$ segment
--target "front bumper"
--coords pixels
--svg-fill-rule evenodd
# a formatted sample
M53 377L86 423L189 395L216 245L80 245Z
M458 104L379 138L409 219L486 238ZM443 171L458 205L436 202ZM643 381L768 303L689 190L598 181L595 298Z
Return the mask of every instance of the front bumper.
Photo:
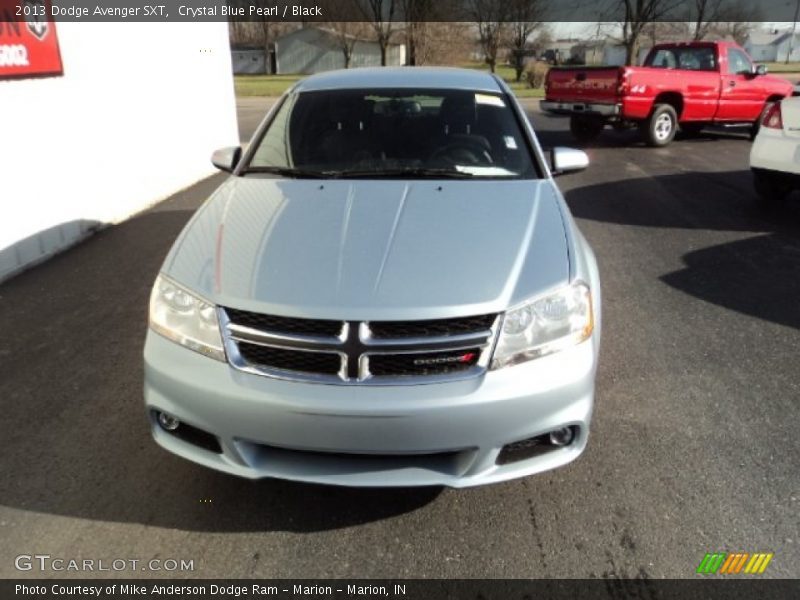
M145 346L145 400L155 440L167 450L207 467L249 478L272 477L309 482L354 486L405 486L438 485L465 487L496 482L533 474L566 464L579 456L586 446L593 402L596 361L596 336L574 348L473 379L444 383L402 386L340 386L284 381L237 371L230 366L190 351L150 331ZM573 443L524 460L502 465L495 464L502 446L568 426L577 428ZM155 411L163 411L217 437L222 451L218 453L198 447L163 430L156 422Z
M619 116L622 112L622 106L619 104L610 104L588 103L573 101L553 101L543 100L539 102L542 111L558 114L574 115L575 114L586 114L607 117L614 117Z

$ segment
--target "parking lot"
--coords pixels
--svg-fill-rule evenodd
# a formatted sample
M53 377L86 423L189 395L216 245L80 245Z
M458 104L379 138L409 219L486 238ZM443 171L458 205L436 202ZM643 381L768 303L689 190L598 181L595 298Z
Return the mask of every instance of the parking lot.
M67 558L194 559L193 577L572 577L642 578L691 577L706 551L774 552L766 576L797 577L800 560L800 442L796 431L800 418L800 198L773 215L760 213L755 206L748 167L749 138L720 131L653 150L635 142L635 134L607 131L589 149L591 168L558 180L578 223L595 250L603 277L604 329L594 422L588 449L578 461L557 471L499 485L458 491L447 489L355 490L267 480L251 482L212 472L164 452L151 441L141 399L142 353L149 289L169 246L192 213L223 178L217 175L120 225L103 230L84 243L0 285L0 539L0 577L43 576L14 569L15 555L41 553ZM543 146L572 145L565 119L544 116L528 104ZM251 98L240 103L240 132L249 137L269 101ZM102 575L171 575L123 572Z

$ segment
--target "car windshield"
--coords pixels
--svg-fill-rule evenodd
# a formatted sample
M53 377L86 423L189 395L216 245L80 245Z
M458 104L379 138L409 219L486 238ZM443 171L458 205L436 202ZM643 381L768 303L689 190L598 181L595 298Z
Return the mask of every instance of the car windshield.
M529 147L515 114L502 95L464 90L390 89L364 90L349 89L303 92L289 95L260 139L245 173L260 172L292 177L371 178L378 177L419 178L536 178L536 173Z

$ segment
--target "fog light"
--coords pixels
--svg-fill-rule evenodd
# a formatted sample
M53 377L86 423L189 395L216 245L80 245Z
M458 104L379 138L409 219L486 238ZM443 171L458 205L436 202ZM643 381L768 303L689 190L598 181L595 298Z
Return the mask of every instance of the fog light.
M550 433L550 441L553 445L560 446L564 446L568 445L573 441L574 435L574 431L572 427L567 427L554 431Z
M168 431L173 432L179 428L180 421L176 418L163 412L158 412L158 421L160 425L164 430Z

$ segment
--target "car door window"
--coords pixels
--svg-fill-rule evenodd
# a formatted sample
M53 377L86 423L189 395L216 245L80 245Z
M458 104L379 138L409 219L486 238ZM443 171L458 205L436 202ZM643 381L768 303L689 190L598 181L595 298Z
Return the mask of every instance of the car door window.
M739 50L731 49L728 54L728 74L750 74L752 71L752 64L747 56Z

